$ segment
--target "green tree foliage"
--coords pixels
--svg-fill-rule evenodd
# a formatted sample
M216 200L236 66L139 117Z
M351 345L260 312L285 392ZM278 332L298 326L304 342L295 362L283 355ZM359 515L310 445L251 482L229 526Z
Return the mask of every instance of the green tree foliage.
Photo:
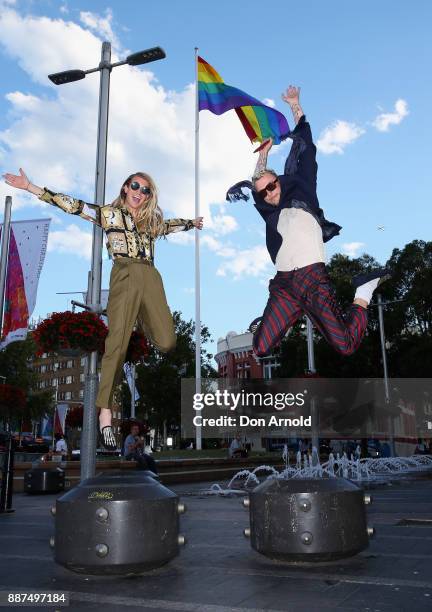
M32 368L32 361L34 357L36 348L30 334L25 341L11 342L4 350L0 351L0 376L4 377L2 381L19 389L25 396L25 405L19 407L16 405L4 406L3 412L8 415L8 419L13 427L19 429L22 420L33 420L37 421L47 413L53 411L53 400L51 392L36 392L36 387L38 380L38 375Z

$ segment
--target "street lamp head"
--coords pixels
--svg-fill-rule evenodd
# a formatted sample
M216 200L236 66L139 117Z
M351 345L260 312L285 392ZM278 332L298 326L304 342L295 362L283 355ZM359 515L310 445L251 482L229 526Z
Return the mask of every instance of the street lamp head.
M164 50L160 47L156 47L137 52L130 55L126 58L126 63L133 66L147 63L155 61L162 59L166 57Z
M48 77L55 85L60 85L80 80L85 78L86 74L83 70L69 70L67 71L61 72L48 75Z

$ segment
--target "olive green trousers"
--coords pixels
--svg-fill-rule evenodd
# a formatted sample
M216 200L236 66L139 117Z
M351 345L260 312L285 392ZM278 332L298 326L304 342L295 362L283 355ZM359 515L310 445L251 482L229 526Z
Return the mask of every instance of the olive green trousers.
M151 343L160 351L167 352L173 349L176 343L173 320L167 302L161 277L156 268L139 260L128 258L121 258L115 260L111 273L109 295L107 310L108 324L108 333L105 343L105 352L102 359L99 389L96 401L96 408L112 408L114 388L120 383L123 373L123 366L131 334L136 322L138 327Z

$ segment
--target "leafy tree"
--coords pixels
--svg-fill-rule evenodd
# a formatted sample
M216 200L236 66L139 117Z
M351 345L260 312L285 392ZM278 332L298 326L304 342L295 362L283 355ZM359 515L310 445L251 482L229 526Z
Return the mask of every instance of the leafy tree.
M13 427L19 429L23 420L31 420L38 421L48 412L52 412L54 406L51 392L47 391L43 392L35 391L39 377L32 367L32 361L35 355L36 347L30 333L25 340L10 343L7 347L0 352L0 374L3 382L19 390L23 395L25 402L22 406L18 401L7 409L7 417ZM3 408L4 415L7 408Z

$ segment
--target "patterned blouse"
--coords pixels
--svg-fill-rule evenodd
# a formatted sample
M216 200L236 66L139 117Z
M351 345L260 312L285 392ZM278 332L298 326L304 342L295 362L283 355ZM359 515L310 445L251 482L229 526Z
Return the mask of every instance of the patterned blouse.
M146 233L139 230L131 214L126 207L114 207L110 205L101 206L87 203L83 201L61 193L55 193L45 187L43 192L39 199L57 207L70 214L77 215L101 227L105 232L107 240L106 245L110 258L114 259L124 257L144 260L153 265L154 259L154 238ZM162 236L175 232L191 230L194 226L193 221L179 218L165 220Z

